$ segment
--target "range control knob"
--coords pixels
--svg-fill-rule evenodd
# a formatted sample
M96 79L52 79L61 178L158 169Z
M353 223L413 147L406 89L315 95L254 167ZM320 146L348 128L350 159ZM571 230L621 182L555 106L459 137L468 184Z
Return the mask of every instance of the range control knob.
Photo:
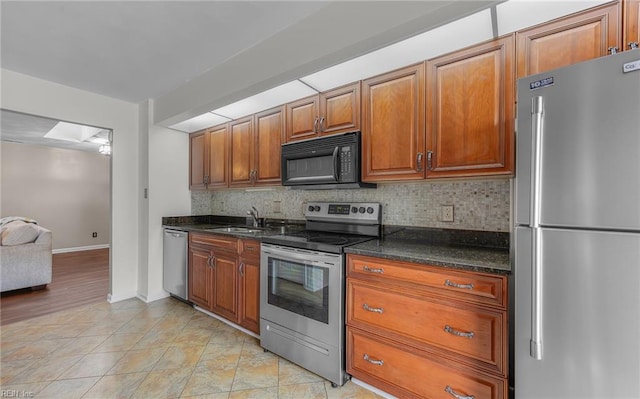
M318 210L319 212L321 208L320 207L320 206L316 206L315 205L314 210L318 212Z
M360 207L359 210L360 213L365 213L365 207Z
M351 208L351 213L356 213L358 212L358 208L354 206L352 207Z
M308 206L308 210L309 212L313 212L314 210L314 206L310 206L312 205Z
M372 214L374 212L374 208L372 207L368 207L367 209L367 213Z

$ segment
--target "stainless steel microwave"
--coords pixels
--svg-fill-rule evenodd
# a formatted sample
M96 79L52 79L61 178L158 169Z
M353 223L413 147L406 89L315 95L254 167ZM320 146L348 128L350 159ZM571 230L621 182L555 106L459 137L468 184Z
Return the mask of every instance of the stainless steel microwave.
M281 159L282 185L300 189L329 189L352 188L376 188L375 184L361 182L361 133L358 131L310 139L296 142L282 144Z

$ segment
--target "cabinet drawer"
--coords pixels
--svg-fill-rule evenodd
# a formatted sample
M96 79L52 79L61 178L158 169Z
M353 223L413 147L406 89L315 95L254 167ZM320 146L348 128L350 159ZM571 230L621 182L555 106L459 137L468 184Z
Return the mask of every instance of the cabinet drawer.
M470 397L488 399L501 399L506 398L506 384L504 379L496 378L477 372L454 363L438 362L427 357L425 353L412 349L407 349L388 340L362 332L353 328L347 328L347 372L355 377L384 390L401 398L455 398L454 394L463 397Z
M505 347L506 331L505 312L429 298L417 292L413 293L407 291L401 292L384 287L349 279L347 299L347 324L367 330L374 330L381 334L391 333L395 339L404 340L414 345L425 344L463 356L460 360L470 365L483 368L488 371L505 375L506 354L502 351Z
M506 307L506 278L501 276L472 272L449 270L442 267L424 265L400 261L356 255L348 255L348 277L362 277L371 278L381 281L403 283L417 285L442 295L469 302Z
M199 244L217 247L213 249L222 250L228 250L237 253L238 247L238 240L237 238L220 235L203 234L195 233L190 233L190 244Z
M238 244L240 256L247 259L259 260L260 254L260 242L253 240L246 240L240 239L242 240L238 240Z

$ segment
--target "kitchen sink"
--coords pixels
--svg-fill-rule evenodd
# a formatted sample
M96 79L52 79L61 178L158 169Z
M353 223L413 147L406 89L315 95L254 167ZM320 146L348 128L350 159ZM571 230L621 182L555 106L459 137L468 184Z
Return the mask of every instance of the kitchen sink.
M243 234L241 233L251 234L261 232L262 230L258 228L230 226L231 227L222 227L211 229L207 229L207 231L215 232L230 233L238 233Z

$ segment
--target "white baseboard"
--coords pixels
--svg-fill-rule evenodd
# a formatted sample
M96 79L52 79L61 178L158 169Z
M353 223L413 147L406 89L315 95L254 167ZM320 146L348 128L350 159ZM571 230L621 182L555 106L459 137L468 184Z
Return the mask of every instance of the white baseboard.
M389 399L397 399L396 397L389 394L360 380L356 378L351 378L351 382L368 390L372 392L381 397Z
M144 296L146 295L138 294L136 295L139 299L146 303L150 303L170 296L170 294L165 291L163 291L163 292L152 295Z
M107 299L108 303L113 303L137 297L136 293L131 293L127 294L119 295L108 294Z
M110 244L100 244L102 245L97 245L78 247L63 248L57 249L53 249L52 252L53 254L83 251L110 248Z

